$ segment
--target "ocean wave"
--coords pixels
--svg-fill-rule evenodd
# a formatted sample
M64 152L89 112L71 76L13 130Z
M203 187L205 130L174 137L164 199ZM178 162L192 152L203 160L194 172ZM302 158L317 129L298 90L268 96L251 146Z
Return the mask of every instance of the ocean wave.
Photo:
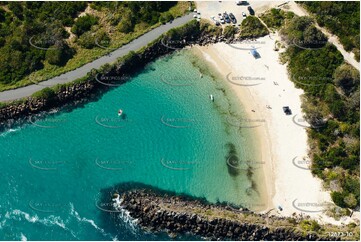
M127 210L121 205L123 201L120 197L119 194L116 198L112 199L114 201L113 205L116 210L119 211L119 218L124 221L126 225L128 225L133 234L136 234L137 230L137 225L138 219L133 219L135 218L131 217L130 212Z
M27 237L22 233L21 232L20 239L22 241L27 241Z
M5 137L10 134L21 130L21 128L17 128L13 129L9 129L0 134L0 137Z
M71 209L70 211L70 215L72 215L77 221L82 222L89 224L98 231L105 237L110 238L114 241L114 239L111 234L108 233L104 231L105 230L101 228L94 222L95 221L84 217L81 217L77 211L75 209L73 204L71 202L70 204ZM116 240L116 237L115 238Z
M74 238L77 238L75 234L71 229L67 228L63 220L58 216L51 215L47 217L43 218L39 218L38 214L33 216L28 213L25 212L18 209L16 209L10 212L6 212L5 217L6 219L10 219L18 221L23 221L23 220L27 221L31 223L38 223L48 227L55 226L57 226L71 233ZM5 219L2 223L2 225L5 225L6 221Z

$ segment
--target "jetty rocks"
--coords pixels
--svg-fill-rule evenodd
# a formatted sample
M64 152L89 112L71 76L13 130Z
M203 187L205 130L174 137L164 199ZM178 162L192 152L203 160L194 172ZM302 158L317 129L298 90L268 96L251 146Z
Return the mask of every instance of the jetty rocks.
M138 226L148 231L155 232L166 232L172 236L179 234L190 234L202 237L209 240L314 240L337 240L337 238L322 236L314 232L310 233L301 232L294 226L284 218L275 217L257 214L246 209L236 209L229 206L220 204L214 205L201 200L193 199L186 196L177 196L173 194L159 193L155 191L147 189L137 189L114 194L112 200L115 201L114 208L128 211L131 217L137 221ZM293 221L296 223L300 221Z

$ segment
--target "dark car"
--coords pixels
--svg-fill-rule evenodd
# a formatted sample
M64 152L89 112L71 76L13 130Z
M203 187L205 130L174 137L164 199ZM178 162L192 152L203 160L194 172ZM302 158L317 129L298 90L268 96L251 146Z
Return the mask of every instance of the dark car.
M226 23L230 23L231 21L228 14L226 12L222 14L224 15L223 16Z
M291 108L290 110L289 106L285 106L284 105L283 110L286 115L291 115L292 113Z
M236 1L236 4L239 5L246 5L249 3L246 1Z
M255 13L251 6L247 6L249 7L247 8L249 12L250 15L255 15Z
M236 24L237 22L236 18L235 17L232 13L229 13L229 16L232 22L232 23Z

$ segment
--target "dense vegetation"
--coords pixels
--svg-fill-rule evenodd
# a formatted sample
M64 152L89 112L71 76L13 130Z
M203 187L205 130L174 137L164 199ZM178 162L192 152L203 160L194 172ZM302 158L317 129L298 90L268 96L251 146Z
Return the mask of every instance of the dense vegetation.
M41 81L78 67L128 42L149 30L154 26L168 21L183 14L189 6L188 2L182 3L162 1L158 2L95 2L91 3L85 2L0 2L0 55L2 59L0 63L0 91L29 84L35 81Z
M75 18L77 13L85 9L86 4L82 2L62 2L54 4L49 2L45 3L39 2L12 2L8 3L2 2L0 6L0 55L3 59L0 63L0 84L6 84L18 81L25 76L44 67L44 63L45 59L49 60L49 63L57 65L64 64L73 54L68 44L63 40L70 35L64 30L63 26L70 26L74 23L73 18ZM62 58L61 62L58 58ZM57 55L54 58L53 54Z
M355 53L355 57L359 62L360 58L360 52L359 54L360 46L360 1L304 1L306 2L301 2L306 9L312 13L313 13L317 21L320 26L324 26L334 34L338 36L340 40L346 51L352 51Z
M267 26L264 26L258 18L254 16L247 16L247 18L246 19L242 21L240 28L240 33L239 37L242 38L255 38L264 36L268 34L269 33L266 27Z
M260 15L260 17L265 24L266 24L268 28L273 29L279 29L284 23L285 19L291 19L294 15L294 13L292 12L286 12L280 9L278 9L272 8L272 9Z
M360 202L359 163L360 158L359 149L360 132L359 85L360 80L359 71L343 61L343 57L334 46L328 43L322 33L313 26L313 21L307 17L295 17L285 22L281 30L283 37L289 45L286 52L289 72L296 86L305 90L305 97L303 101L303 108L307 121L314 127L308 130L310 139L313 162L311 167L313 173L325 180L331 190L331 197L337 206L351 208L356 208ZM294 45L302 42L303 46Z

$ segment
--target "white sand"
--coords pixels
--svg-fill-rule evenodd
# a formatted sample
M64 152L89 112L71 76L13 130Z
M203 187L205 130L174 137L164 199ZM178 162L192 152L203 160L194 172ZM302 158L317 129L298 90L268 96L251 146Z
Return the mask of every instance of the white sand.
M220 43L204 47L195 46L195 52L199 51L210 64L215 66L222 75L226 76L231 73L229 79L233 77L241 77L264 78L264 80L256 81L233 81L244 84L262 83L254 86L243 86L235 85L227 81L239 98L241 103L248 113L249 119L265 119L266 123L257 129L261 142L259 149L265 162L264 171L267 181L268 209L275 208L271 213L283 216L290 216L294 213L300 215L309 216L321 222L327 222L336 224L347 223L346 218L340 221L327 217L321 210L326 207L320 205L331 201L329 193L323 189L321 180L313 176L310 170L300 168L294 165L293 160L296 156L295 163L307 169L307 165L299 163L303 158L307 160L308 148L306 128L297 125L292 121L294 116L297 115L296 120L302 117L300 96L304 91L297 89L288 77L286 66L281 64L278 59L279 53L273 50L278 35L273 34L259 39L257 43L249 44L235 44L231 46L224 43ZM235 49L231 47L244 48L256 47L261 58L255 59L248 50ZM290 106L293 115L285 115L282 106ZM314 212L302 212L292 204L309 203L297 206L301 209ZM283 212L276 208L282 206ZM268 109L265 105L269 105L273 109ZM301 124L305 125L304 120Z

